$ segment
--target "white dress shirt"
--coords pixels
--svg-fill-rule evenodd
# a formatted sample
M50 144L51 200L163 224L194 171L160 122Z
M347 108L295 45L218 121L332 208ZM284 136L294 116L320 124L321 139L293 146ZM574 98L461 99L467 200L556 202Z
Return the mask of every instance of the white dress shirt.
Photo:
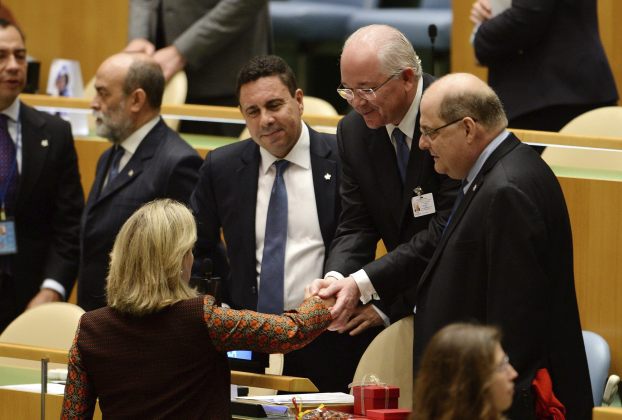
M288 310L297 308L304 299L304 288L313 280L322 276L325 250L318 217L312 174L310 154L310 140L308 128L303 123L300 137L296 144L284 159L290 162L283 175L287 193L288 208L287 239L285 254L284 281L284 309ZM259 168L255 225L257 273L260 273L263 253L267 212L272 188L276 173L273 163L279 159L260 147L261 161ZM257 282L260 289L260 275L257 276Z

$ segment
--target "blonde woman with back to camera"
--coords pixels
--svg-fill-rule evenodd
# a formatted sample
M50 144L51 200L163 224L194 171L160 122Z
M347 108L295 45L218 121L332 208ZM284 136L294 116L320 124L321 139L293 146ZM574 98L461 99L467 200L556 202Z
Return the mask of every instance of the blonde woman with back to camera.
M501 346L501 332L493 327L468 324L453 324L445 327L436 333L425 350L415 384L412 420L497 420L505 418L503 413L511 406L514 392L514 380L517 374Z
M196 238L196 226L191 212L181 204L168 199L150 202L135 212L123 226L117 237L112 251L107 287L107 307L85 313L81 319L69 356L69 368L62 413L63 418L91 418L97 397L104 418L143 418L230 419L230 371L226 355L226 350L249 349L269 353L280 352L284 353L300 348L318 336L332 322L327 302L317 297L307 298L297 310L279 316L262 314L247 310L239 311L216 306L212 296L200 296L188 286L193 259L192 251Z

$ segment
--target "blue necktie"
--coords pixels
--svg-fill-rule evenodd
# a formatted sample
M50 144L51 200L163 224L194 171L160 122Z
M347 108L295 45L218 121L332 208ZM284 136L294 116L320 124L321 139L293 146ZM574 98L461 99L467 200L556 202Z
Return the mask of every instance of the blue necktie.
M112 154L112 160L108 175L107 183L106 186L109 186L119 173L120 161L124 153L124 150L120 145L115 145Z
M2 193L3 204L8 214L12 214L13 199L15 194L17 176L16 147L8 131L7 116L0 113L0 186Z
M287 227L288 213L287 192L283 177L283 173L289 164L287 160L279 160L274 163L276 174L269 203L266 221L266 228L264 238L264 246L261 266L259 295L257 307L258 312L277 314L282 313L284 308L284 270L285 250L287 239Z
M406 136L400 129L396 127L392 134L394 138L396 146L396 154L397 158L398 168L401 178L403 184L405 183L406 173L409 159L410 151L406 142Z
M460 204L464 197L464 189L467 184L468 184L468 179L461 180L462 181L457 195L451 211L444 228L443 230L443 234L444 234Z

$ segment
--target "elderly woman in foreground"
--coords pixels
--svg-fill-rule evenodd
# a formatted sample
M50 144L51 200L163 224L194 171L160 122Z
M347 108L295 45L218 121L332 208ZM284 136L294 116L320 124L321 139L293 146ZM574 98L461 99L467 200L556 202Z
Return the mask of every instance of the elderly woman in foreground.
M492 327L458 323L447 326L436 333L425 350L415 384L412 420L419 420L499 420L504 418L503 413L511 406L514 390L514 379L518 376L501 346L501 335L498 329Z
M270 353L279 352L285 353L302 347L321 333L332 320L326 303L317 297L307 298L297 310L280 316L233 310L216 306L212 296L198 296L188 285L193 259L192 251L196 238L196 226L192 215L186 207L171 200L158 200L145 205L129 218L117 236L112 252L107 288L107 307L83 314L69 356L69 368L62 413L62 418L91 418L97 397L104 418L179 418L230 419L230 371L225 351L244 348Z

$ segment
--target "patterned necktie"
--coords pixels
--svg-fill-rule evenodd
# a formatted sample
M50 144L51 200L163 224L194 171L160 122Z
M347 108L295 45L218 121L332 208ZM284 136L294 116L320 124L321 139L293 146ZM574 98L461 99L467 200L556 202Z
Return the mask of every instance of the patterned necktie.
M0 114L0 186L2 193L3 204L7 212L11 214L16 185L17 177L16 147L8 131L8 118L5 114Z
M112 154L112 160L108 175L107 186L109 186L119 173L120 161L124 153L124 149L121 146L115 145Z
M406 173L409 159L410 151L406 142L406 136L400 129L396 127L393 131L392 135L395 141L396 147L396 154L397 158L398 168L401 178L403 184L405 183Z
M279 160L274 163L276 174L269 203L266 221L266 228L264 238L264 246L261 266L259 295L257 307L258 312L277 314L282 313L284 308L284 270L285 250L287 239L287 227L288 213L287 192L283 177L283 173L290 162L283 160Z

